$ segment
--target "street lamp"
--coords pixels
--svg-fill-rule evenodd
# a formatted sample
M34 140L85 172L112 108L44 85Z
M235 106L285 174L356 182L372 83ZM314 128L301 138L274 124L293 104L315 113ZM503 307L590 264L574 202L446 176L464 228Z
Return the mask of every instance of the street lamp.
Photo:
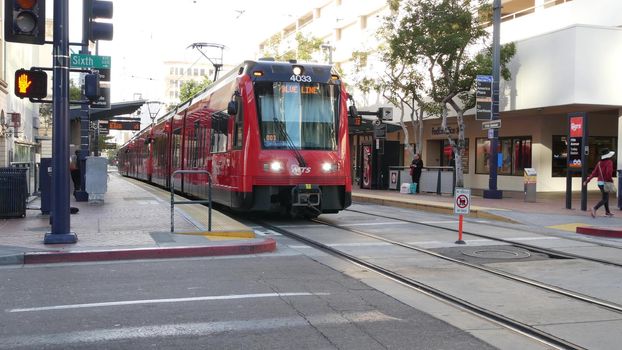
M148 101L144 103L147 105L147 108L151 121L151 125L153 126L155 122L155 120L161 109L162 105L164 105L164 103L159 101ZM153 104L153 108L152 110L152 106Z

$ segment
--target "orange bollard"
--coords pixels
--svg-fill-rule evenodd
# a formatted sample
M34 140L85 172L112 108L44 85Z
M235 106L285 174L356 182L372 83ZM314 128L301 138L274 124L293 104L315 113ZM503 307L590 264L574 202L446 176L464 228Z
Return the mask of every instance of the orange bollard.
M457 244L466 244L466 243L463 239L462 234L463 236L463 216L461 213L459 216L459 239L454 243Z

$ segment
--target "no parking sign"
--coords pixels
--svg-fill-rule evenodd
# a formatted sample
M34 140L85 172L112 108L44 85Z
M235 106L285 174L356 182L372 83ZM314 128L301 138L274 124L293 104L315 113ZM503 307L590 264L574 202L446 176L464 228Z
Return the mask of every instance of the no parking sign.
M457 188L455 189L454 212L456 214L461 214L459 215L469 214L470 210L470 201L471 193L470 189L464 188Z

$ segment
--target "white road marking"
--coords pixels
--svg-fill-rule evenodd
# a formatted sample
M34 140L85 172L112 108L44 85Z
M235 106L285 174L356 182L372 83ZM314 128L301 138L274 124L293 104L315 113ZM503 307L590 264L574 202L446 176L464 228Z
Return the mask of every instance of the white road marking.
M528 241L535 240L557 240L561 238L555 237L515 237L513 238L507 238L506 240Z
M425 224L455 224L459 222L458 220L453 220L449 221L445 220L447 221L423 221L420 223Z
M352 323L363 323L397 321L401 320L377 311L364 312L334 313L315 315L308 315L296 317L288 317L237 321L239 320L216 322L178 323L137 327L113 328L39 335L33 334L16 336L0 337L0 349L27 348L40 348L52 346L74 346L79 345L82 349L87 344L99 343L104 344L114 341L124 341L124 340L192 336L205 336L237 332L257 332L296 327L323 326L327 327Z
M362 223L342 224L339 225L342 226L366 226L385 225L395 225L404 224L402 225L409 224L413 224L409 222L405 222L393 221L391 222L380 222Z
M333 247L359 247L378 246L389 246L394 244L382 242L373 242L371 243L343 243L327 244L328 246Z
M171 303L197 301L229 300L240 299L279 297L310 296L320 296L329 295L329 293L306 293L275 293L253 294L233 295L213 296L165 299L156 299L136 300L94 303L81 304L61 305L26 308L10 309L5 311L10 313L25 312L74 309L101 307L128 305L148 304Z

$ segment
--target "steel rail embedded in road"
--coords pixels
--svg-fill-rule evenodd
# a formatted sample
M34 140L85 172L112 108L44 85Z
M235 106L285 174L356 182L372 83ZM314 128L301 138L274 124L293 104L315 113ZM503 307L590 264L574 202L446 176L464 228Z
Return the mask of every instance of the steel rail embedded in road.
M350 254L340 251L322 243L315 241L285 229L260 221L254 221L258 224L283 235L305 243L330 254L341 258L358 265L369 269L381 275L396 281L420 292L438 299L452 304L483 318L536 340L548 346L552 346L558 349L566 349L579 350L584 348L539 330L531 326L486 309L430 286L356 257Z
M622 267L622 264L610 261L588 257L570 253L562 252L557 250L545 248L495 237L463 230L463 234L505 243L535 252L542 253L554 258L579 259L618 267ZM441 229L453 232L458 232L458 230L451 228L418 221L404 219L380 214L372 213L351 209L345 209L349 211L382 218L390 219L403 222L411 223L424 226ZM621 249L618 247L610 247L616 249Z
M447 256L424 248L378 236L370 233L329 223L315 218L313 221L321 224L361 235L412 250L439 258L448 261L492 274L517 282L525 284L550 292L558 294L580 301L599 306L618 313L622 313L622 305L610 302L558 287L530 279L489 267L464 261Z

